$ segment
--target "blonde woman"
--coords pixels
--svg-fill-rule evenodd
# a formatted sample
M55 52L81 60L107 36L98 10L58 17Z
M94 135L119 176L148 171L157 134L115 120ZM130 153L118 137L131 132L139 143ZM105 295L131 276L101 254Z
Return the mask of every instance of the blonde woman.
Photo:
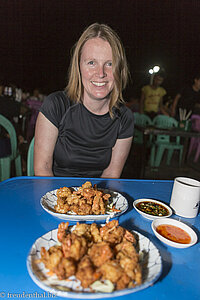
M35 134L34 163L34 171L36 176L96 177L111 178L119 178L123 169L131 146L134 126L132 113L123 103L122 92L127 83L128 77L128 68L124 49L118 36L110 27L104 24L94 23L85 30L75 45L69 70L68 83L65 90L52 93L47 97L42 106L37 120Z

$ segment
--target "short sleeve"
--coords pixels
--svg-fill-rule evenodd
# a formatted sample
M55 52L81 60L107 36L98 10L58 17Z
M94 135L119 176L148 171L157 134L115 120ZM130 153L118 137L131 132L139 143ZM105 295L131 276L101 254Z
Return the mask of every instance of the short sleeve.
M118 138L120 139L129 138L127 137L132 137L134 132L134 116L132 111L127 107L123 107L123 112L121 116L120 130L119 131Z
M64 93L65 92L59 91L61 92L55 92L46 97L40 109L40 112L54 125L58 128L61 120L66 110L67 103L67 99Z

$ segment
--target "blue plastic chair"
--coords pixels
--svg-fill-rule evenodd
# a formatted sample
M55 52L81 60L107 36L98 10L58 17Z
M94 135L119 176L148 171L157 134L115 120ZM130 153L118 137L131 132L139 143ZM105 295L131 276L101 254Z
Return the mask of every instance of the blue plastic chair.
M17 176L21 176L22 174L21 156L18 149L16 132L14 127L10 121L5 117L2 115L0 115L0 126L2 126L8 133L10 141L11 149L11 154L5 156L0 158L0 181L2 181L10 178L11 168L11 162L14 161L15 167L15 175Z
M27 176L34 176L34 137L33 137L30 144L28 149L27 162Z
M151 125L152 125L152 120L145 114L141 114L137 112L134 112L134 124L135 124L139 126L144 127ZM143 144L143 133L136 128L134 130L134 140L133 138L134 143L139 144ZM149 142L150 142L151 138L151 135L150 138ZM147 144L149 145L149 143Z
M152 142L151 148L150 161L150 166L153 167L159 167L165 150L167 150L167 160L165 164L170 165L171 160L174 150L176 150L180 151L179 156L179 164L181 164L182 157L183 151L183 146L180 142L180 138L178 135L175 139L175 141L170 141L170 136L168 135L162 135L162 134L156 136L155 142ZM178 121L171 117L170 117L163 115L157 115L153 120L153 125L158 128L162 128L165 129L169 128L178 127Z

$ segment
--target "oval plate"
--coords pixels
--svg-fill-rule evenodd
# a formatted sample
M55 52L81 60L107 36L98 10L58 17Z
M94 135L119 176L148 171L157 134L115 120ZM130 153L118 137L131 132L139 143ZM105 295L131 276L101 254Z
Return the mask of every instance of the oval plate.
M164 203L160 201L159 201L152 199L144 198L142 199L138 199L133 202L133 206L137 212L147 219L151 220L165 218L170 217L172 214L172 209ZM144 201L149 202L151 202L159 204L163 206L168 210L169 214L166 216L156 216L149 214L146 213L140 210L136 207L137 204L141 202L146 202Z
M47 275L48 270L44 267L43 263L37 263L38 259L40 259L40 251L41 247L45 247L46 249L57 244L57 228L45 234L36 240L31 249L27 258L27 268L30 276L35 283L41 288L46 291L61 297L77 298L86 299L109 298L128 294L133 293L146 288L153 285L154 282L158 279L161 274L162 270L162 260L159 251L149 239L136 231L131 231L137 236L139 253L141 258L140 264L143 270L143 283L140 285L133 288L126 289L115 291L111 293L96 293L92 292L88 289L84 289L80 286L80 282L74 277L69 281L63 280L53 279L52 276Z
M120 210L120 212L103 214L101 215L84 215L70 214L68 213L64 214L56 212L54 208L57 203L57 197L56 195L57 189L52 191L48 192L41 198L40 203L44 210L48 212L50 214L58 218L63 220L74 221L88 221L105 220L108 218L113 219L111 218L117 217L125 212L128 208L128 202L126 198L122 195L120 193L108 190L102 190L106 193L110 193L112 197L113 201L113 205L114 204L116 209ZM72 187L76 190L79 189L76 187Z

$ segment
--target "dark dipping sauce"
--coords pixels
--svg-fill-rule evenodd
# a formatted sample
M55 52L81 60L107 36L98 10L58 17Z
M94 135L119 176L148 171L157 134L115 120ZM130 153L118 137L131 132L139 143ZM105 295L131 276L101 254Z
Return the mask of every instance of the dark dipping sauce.
M188 244L191 242L191 238L189 234L184 230L176 226L167 224L162 224L164 225L159 225L156 229L157 232L165 238L174 242L184 244Z
M137 209L138 209L143 212L150 215L157 216L165 216L169 215L169 211L162 205L154 202L148 201L144 201L137 204L136 205Z

